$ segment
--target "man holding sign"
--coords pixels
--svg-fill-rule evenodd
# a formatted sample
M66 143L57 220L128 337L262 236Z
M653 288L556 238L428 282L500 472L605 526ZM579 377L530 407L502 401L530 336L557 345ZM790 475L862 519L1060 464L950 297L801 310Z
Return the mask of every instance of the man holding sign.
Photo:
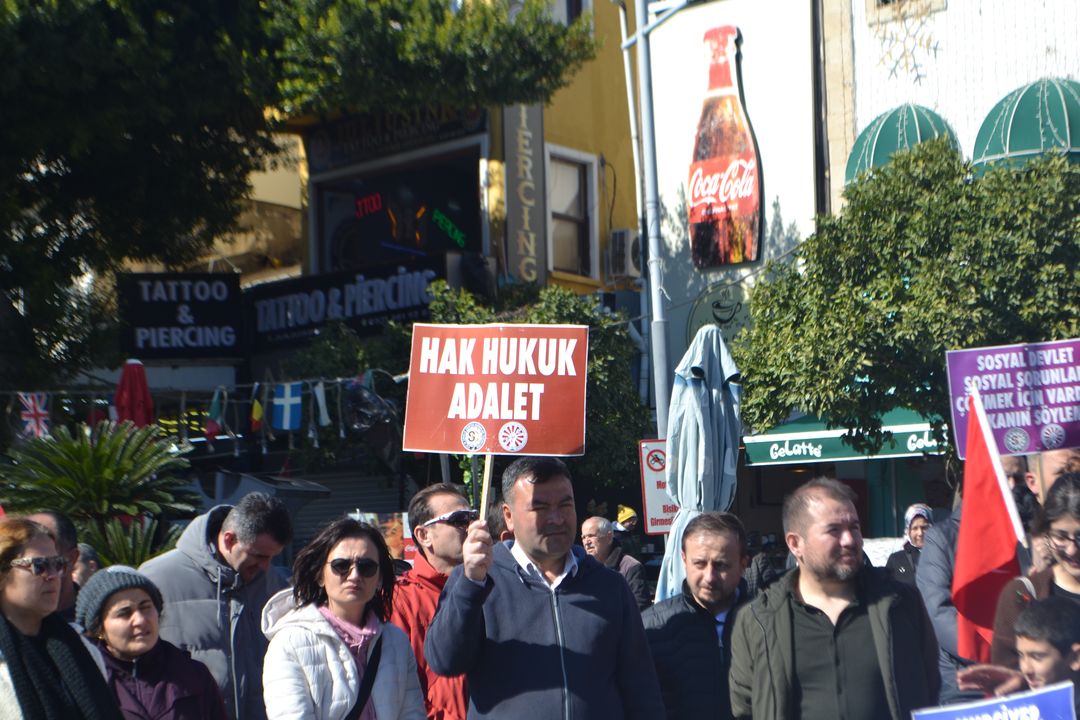
M574 494L569 471L563 461L547 457L521 457L503 473L503 513L515 540L494 543L483 520L471 524L463 546L464 563L451 574L425 641L425 654L430 667L444 676L465 674L469 697L469 718L574 718L578 720L665 717L661 695L637 606L624 580L573 545L577 527Z

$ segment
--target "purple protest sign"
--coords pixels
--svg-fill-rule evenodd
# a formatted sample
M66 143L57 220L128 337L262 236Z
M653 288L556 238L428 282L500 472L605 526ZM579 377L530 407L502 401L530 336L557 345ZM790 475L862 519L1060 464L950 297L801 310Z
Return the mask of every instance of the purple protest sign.
M968 349L947 352L947 367L950 392L952 423L958 454L962 459L966 444L968 403L966 398L973 387L979 389L999 451L1004 454L1013 455L1080 446L1080 338L1058 341Z

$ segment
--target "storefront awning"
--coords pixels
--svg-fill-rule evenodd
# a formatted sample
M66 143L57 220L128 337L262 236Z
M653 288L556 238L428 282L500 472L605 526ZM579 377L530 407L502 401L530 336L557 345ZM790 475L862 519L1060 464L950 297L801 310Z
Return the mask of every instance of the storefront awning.
M929 421L911 410L899 409L886 413L882 418L883 430L892 432L892 438L875 453L861 453L841 439L848 431L844 428L829 429L823 420L809 415L785 423L764 433L743 437L747 453L747 464L754 466L859 460L874 458L891 458L920 456L924 454L939 454L943 452L933 438Z

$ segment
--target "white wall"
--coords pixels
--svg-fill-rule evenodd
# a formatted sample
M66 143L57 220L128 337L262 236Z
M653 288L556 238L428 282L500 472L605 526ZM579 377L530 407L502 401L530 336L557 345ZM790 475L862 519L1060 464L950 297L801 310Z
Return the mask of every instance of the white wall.
M912 15L901 22L871 23L873 0L851 0L854 57L855 131L860 132L878 115L908 101L923 105L941 114L953 126L965 157L971 156L979 126L995 104L1014 89L1045 76L1059 76L1080 80L1080 3L1075 0L933 0L924 6L944 6L944 10Z

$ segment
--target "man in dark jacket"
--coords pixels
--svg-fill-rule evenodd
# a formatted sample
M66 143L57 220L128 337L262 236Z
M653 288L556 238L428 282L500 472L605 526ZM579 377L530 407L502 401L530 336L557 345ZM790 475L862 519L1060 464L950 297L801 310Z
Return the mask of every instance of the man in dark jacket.
M281 500L262 493L248 493L234 508L223 504L196 518L182 533L176 548L143 564L140 569L160 590L165 600L159 635L208 667L220 687L231 720L266 720L262 686L262 663L268 643L260 628L262 609L269 597L286 586L280 575L270 570L271 560L292 540L292 526L287 510Z
M494 544L483 519L471 524L463 546L463 564L451 572L424 644L428 666L441 675L465 674L469 700L468 718L611 720L630 718L653 720L664 715L661 696L638 609L624 579L573 545L577 528L574 497L569 470L556 458L520 457L503 474L504 515L515 540Z
M785 502L783 512L785 539L799 565L738 612L732 637L730 692L733 717L775 720L843 717L852 720L907 720L914 709L937 705L940 681L936 664L937 648L929 618L916 591L888 578L882 569L864 566L861 533L852 490L834 479L820 477L798 488Z
M668 719L731 718L728 681L732 627L736 609L749 599L747 587L742 577L747 566L746 533L741 521L731 513L705 512L689 522L682 538L682 555L686 576L681 593L650 608L643 613L643 621L659 679Z
M941 702L946 705L968 700L980 699L983 694L976 692L963 692L958 689L956 673L974 662L959 655L957 639L957 612L952 600L952 584L956 547L959 529L961 507L957 506L950 517L930 528L926 533L916 577L916 583L930 617L939 647L938 665L941 678Z
M587 519L581 526L582 544L586 552L607 567L621 574L626 580L639 608L643 610L651 604L652 598L647 586L647 582L641 562L627 553L615 538L612 523L604 517L595 516Z

